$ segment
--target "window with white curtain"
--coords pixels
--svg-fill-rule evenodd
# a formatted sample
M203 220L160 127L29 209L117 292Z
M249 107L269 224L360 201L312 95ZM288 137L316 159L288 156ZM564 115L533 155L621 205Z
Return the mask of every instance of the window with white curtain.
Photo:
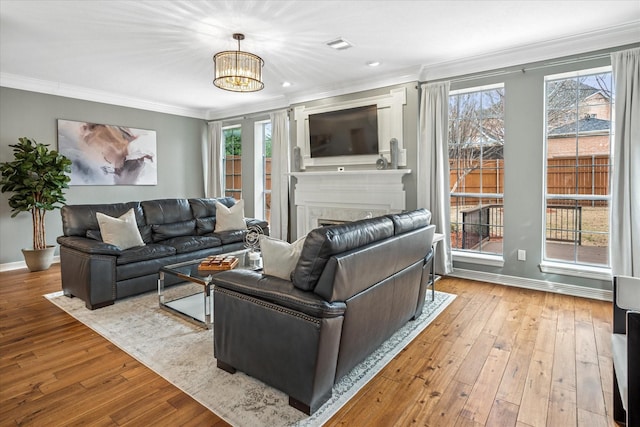
M255 198L256 216L263 218L270 222L271 204L271 158L272 152L271 127L271 121L266 120L264 121L259 121L255 123L255 150L254 154L255 164Z
M608 253L609 241L609 203L610 199L609 180L611 165L613 95L611 67L545 76L545 141L546 145L545 180L545 207L543 222L545 231L544 260L569 264L594 265L604 267L609 265Z
M450 174L451 250L481 254L503 254L503 229L504 145L504 86L501 84L449 92L449 137L448 146Z
M241 126L237 125L235 126L223 127L224 151L222 164L224 169L224 194L228 197L233 197L237 200L242 199L242 151Z

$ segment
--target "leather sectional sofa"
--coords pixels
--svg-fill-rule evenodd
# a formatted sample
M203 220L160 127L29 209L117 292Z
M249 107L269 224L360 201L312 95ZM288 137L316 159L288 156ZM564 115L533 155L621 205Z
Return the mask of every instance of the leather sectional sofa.
M215 233L216 213L215 200L231 208L236 202L231 196L217 199L192 198L188 199L168 199L107 204L81 205L67 205L61 208L63 235L59 237L62 286L65 295L81 298L89 310L112 304L118 299L157 289L158 270L163 266L241 249L245 246L243 240L246 230L234 230ZM138 229L145 245L122 250L115 246L102 241L96 213L100 212L112 217L119 217L132 208L134 212ZM259 225L268 234L268 223L257 219L246 219L247 226Z
M234 270L217 274L213 277L214 291L214 351L218 367L232 373L239 370L289 394L289 404L310 415L331 397L333 385L378 347L405 323L421 314L430 277L434 225L430 225L430 212L422 209L414 211L315 229L307 235L297 264L289 280L245 270Z

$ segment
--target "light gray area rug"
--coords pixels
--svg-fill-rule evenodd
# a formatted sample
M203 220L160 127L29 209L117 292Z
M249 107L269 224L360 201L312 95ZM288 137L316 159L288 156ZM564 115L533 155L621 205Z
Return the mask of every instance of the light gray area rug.
M340 380L333 388L333 397L310 417L289 406L287 395L259 381L240 372L232 375L216 367L216 361L213 355L213 332L194 325L158 307L158 298L154 292L117 301L114 305L92 311L85 308L84 303L78 298L67 298L59 292L45 296L53 303L107 339L188 394L222 418L234 426L319 426L328 420L452 302L456 296L436 291L434 302L430 301L431 292L427 292L427 301L422 315L415 321L410 321L349 374Z

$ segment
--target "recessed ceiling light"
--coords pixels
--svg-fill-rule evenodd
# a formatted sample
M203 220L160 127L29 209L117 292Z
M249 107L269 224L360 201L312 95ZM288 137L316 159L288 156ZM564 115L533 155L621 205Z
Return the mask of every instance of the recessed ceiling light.
M290 87L291 85L291 83L286 81L284 82L282 82L282 87Z
M370 67L376 67L382 64L381 63L380 61L370 61L365 64L369 66Z
M346 40L342 38L337 38L337 39L327 42L326 44L330 47L337 50L343 50L352 47L352 44Z

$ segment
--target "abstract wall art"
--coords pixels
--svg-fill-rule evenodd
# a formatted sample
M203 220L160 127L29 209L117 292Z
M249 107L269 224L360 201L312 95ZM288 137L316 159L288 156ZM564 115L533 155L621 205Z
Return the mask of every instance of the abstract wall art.
M122 126L110 125L66 120L58 119L58 151L72 161L72 168L70 185L157 185L156 131L151 130L138 129Z

